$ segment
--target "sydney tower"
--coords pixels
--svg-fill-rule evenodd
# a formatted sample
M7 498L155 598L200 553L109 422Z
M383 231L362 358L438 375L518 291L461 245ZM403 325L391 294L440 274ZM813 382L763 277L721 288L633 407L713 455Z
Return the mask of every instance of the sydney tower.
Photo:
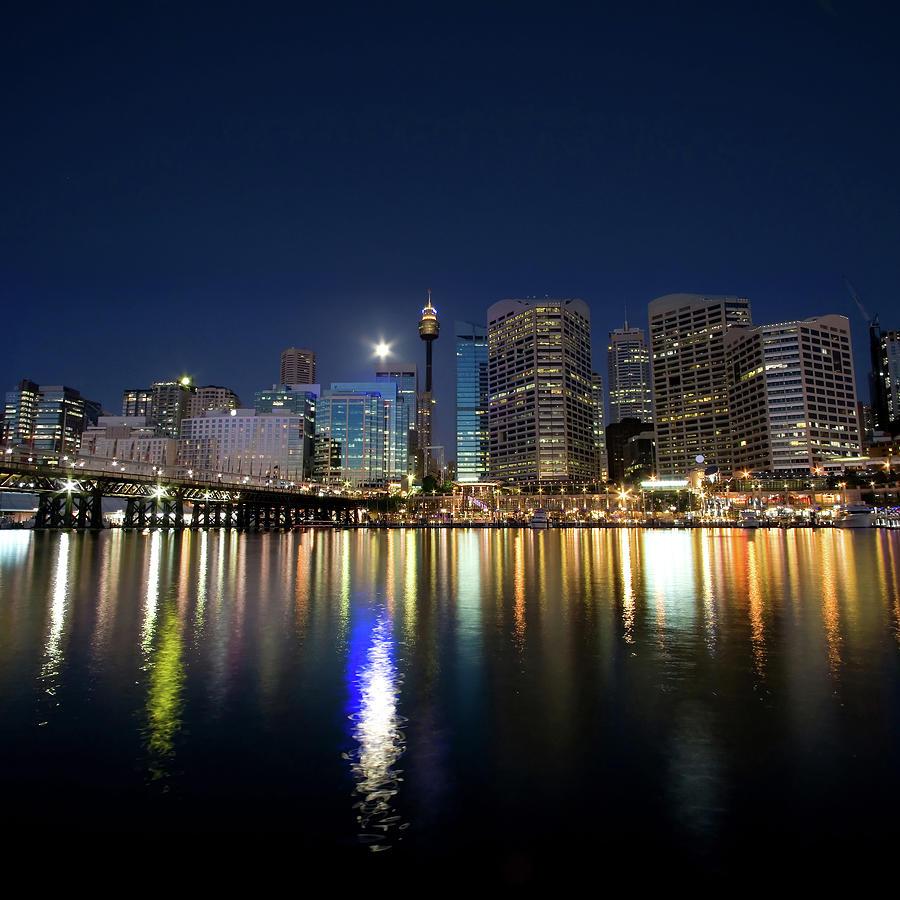
M431 304L431 293L430 288L427 292L427 302L420 315L419 330L420 338L426 342L426 368L425 391L419 394L417 426L419 449L422 462L421 475L431 474L432 446L432 434L431 419L433 402L432 387L432 343L439 337L439 323L436 310Z

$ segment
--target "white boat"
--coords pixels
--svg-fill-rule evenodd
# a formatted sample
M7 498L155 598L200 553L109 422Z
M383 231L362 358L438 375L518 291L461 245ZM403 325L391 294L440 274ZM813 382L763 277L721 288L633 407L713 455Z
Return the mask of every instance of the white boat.
M533 513L530 519L530 527L534 529L541 529L548 528L550 524L548 513L542 509L536 509Z
M835 527L844 528L865 528L872 527L875 517L871 508L867 504L852 503L847 505L843 511L835 521Z
M742 512L741 517L738 523L738 527L743 528L758 528L762 526L762 522L757 518L755 514L751 512Z

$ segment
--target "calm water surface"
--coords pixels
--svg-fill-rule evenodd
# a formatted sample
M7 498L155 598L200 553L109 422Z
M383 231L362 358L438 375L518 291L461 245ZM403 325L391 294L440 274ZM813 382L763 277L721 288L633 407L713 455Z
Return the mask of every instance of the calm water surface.
M246 835L290 842L301 855L359 865L474 866L497 881L528 883L561 870L609 865L635 873L659 864L726 873L751 865L835 859L885 865L900 819L900 536L897 532L592 530L402 531L246 535L230 533L0 533L0 764L4 826L122 834Z

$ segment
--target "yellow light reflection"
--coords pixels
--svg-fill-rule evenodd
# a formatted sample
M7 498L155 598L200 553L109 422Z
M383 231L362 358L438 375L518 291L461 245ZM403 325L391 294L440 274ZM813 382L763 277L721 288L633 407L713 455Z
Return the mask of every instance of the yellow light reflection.
M168 774L174 752L175 736L181 729L182 691L184 680L182 622L175 602L171 599L165 606L160 627L158 646L152 658L147 704L147 749L150 757L149 768L152 779L160 779Z
M617 533L620 554L623 592L623 629L625 643L634 643L635 615L635 595L633 583L633 574L630 539L630 529L619 529Z
M838 590L835 545L833 540L822 541L820 549L820 575L822 587L822 612L827 644L829 667L832 676L838 676L841 659L841 648L840 611L838 601ZM843 569L847 578L853 569ZM852 540L856 536L851 533L848 537ZM838 535L839 540L845 535ZM830 539L835 535L829 535Z
M757 546L751 535L747 545L748 566L747 571L748 610L751 632L751 645L754 668L760 679L765 679L766 659L766 649L763 610L763 601L759 583L760 577Z
M418 573L419 560L417 550L417 535L415 531L405 529L403 533L405 542L405 552L406 556L404 577L405 581L404 606L405 624L405 639L411 646L415 641L417 613Z
M897 566L894 557L895 544L891 539L890 533L880 533L876 545L876 554L878 573L878 582L886 587L885 599L890 611L892 621L891 623L896 642L900 645L900 592L897 588L898 578Z
M715 652L718 627L717 616L717 602L715 590L711 547L712 537L705 533L701 538L701 568L704 627L707 647L711 652ZM716 546L721 548L721 542L716 539Z
M515 642L520 654L524 652L526 635L526 586L524 552L524 539L520 530L514 539L513 550L514 607L514 616Z

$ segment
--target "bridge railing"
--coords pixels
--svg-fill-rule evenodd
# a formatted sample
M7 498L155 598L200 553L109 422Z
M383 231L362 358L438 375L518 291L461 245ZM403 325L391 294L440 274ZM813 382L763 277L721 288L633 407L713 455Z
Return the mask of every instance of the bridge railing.
M192 489L203 488L220 491L240 490L255 494L275 494L327 499L356 500L365 506L365 497L351 497L342 493L322 490L320 486L290 482L257 476L246 476L229 473L197 472L179 467L154 467L144 462L128 461L123 464L116 460L110 460L97 467L95 459L74 458L53 466L41 461L29 462L11 455L0 453L0 466L6 473L25 479L47 479L76 482L93 479L100 479ZM28 492L30 482L4 485L5 489ZM47 489L31 483L33 490Z

